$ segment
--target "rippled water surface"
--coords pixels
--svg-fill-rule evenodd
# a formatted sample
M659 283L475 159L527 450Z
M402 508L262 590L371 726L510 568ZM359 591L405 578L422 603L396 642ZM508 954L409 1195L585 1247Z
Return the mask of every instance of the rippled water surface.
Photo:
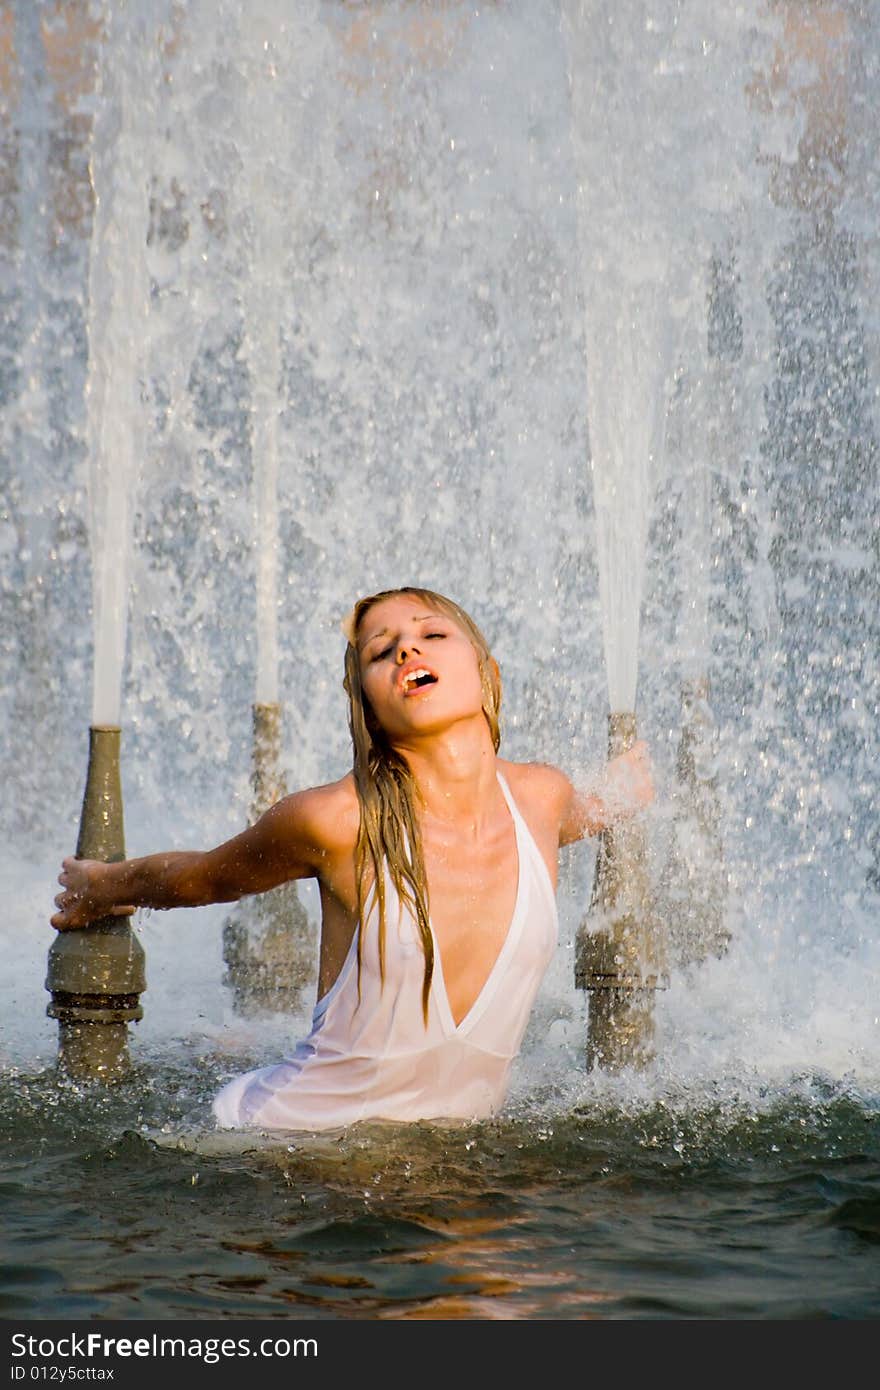
M636 1319L866 1319L880 1315L880 1120L877 1105L809 1078L800 1093L764 1106L725 1097L723 1103L584 1106L553 1116L544 1108L469 1127L370 1125L324 1136L230 1135L211 1128L208 1102L219 1076L204 1060L196 1068L138 1069L127 1087L82 1089L60 1081L51 1068L34 1074L8 1069L0 1084L0 1118L9 1138L0 1194L0 1315L7 1318Z

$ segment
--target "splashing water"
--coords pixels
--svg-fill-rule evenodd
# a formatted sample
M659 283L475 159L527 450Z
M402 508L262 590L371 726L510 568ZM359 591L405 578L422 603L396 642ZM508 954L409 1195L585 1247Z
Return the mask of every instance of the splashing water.
M42 985L54 867L75 838L89 662L94 659L95 718L124 724L128 851L217 843L247 819L251 699L274 693L296 713L286 750L291 788L339 777L349 763L338 622L359 593L402 582L424 583L460 599L491 637L505 680L503 752L515 759L547 758L585 779L604 758L606 708L638 708L657 764L660 826L678 738L680 682L708 665L718 736L731 942L727 956L675 977L658 1006L657 1064L642 1076L583 1074L584 999L572 987L571 939L590 884L592 845L567 852L560 885L562 936L516 1075L510 1110L517 1119L664 1107L679 1116L717 1103L729 1118L839 1096L872 1115L878 1091L876 769L877 761L877 340L876 146L864 114L880 49L877 21L861 6L827 5L855 37L822 64L790 8L696 4L443 7L262 4L226 3L108 8L77 109L44 100L47 161L66 148L63 256L34 251L29 282L52 285L27 331L17 269L36 184L3 184L4 405L27 447L18 459L6 423L0 485L13 526L0 554L4 610L0 734L14 794L4 812L10 972L2 980L3 1067L41 1068L55 1055ZM237 1021L223 992L218 909L141 919L150 983L133 1045L148 1066L193 1064L192 1088L285 1047L306 1020ZM4 158L25 160L11 96L3 117ZM48 45L61 21L40 6L47 83L60 82ZM63 334L67 348L50 372L33 331ZM42 423L27 434L36 397L17 371L42 375ZM843 182L826 206L802 168ZM40 796L43 823L24 832L18 804ZM51 642L29 643L39 591ZM76 222L71 187L88 209L87 155L98 204ZM95 583L91 647L86 639L90 564ZM41 748L44 782L34 791L31 748ZM845 160L831 137L835 120L849 133ZM33 693L53 696L54 718L41 714ZM27 477L46 479L36 507Z

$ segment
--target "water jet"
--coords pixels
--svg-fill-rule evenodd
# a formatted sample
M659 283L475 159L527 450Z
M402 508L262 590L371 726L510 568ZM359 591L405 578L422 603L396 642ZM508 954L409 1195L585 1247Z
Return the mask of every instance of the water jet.
M242 343L250 385L249 417L253 465L252 504L256 591L256 676L252 718L251 820L255 820L288 792L281 767L282 711L279 696L279 489L282 471L281 420L283 363L281 333L281 307L284 301L285 218L283 210L284 162L281 158L287 118L280 77L292 62L289 37L270 9L239 16L243 86L255 108L249 115L262 135L250 151L243 170L244 204L241 208L254 265L242 291L243 326ZM302 905L294 881L237 904L223 925L224 983L231 988L235 1011L243 1015L297 1011L305 990L317 977L317 931Z

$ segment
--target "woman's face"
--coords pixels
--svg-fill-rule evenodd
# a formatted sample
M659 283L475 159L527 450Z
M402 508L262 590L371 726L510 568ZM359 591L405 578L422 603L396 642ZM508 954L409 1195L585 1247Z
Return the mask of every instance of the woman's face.
M362 616L357 633L362 689L381 727L393 741L441 733L461 721L477 717L483 720L482 707L483 698L478 655L468 635L450 615L430 607L414 596L402 594L377 602Z

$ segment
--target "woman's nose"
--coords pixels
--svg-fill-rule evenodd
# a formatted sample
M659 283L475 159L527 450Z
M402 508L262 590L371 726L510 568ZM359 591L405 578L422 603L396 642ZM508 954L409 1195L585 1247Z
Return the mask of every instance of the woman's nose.
M397 651L397 664L401 665L411 656L419 651L418 647L414 642L407 645L399 644Z

